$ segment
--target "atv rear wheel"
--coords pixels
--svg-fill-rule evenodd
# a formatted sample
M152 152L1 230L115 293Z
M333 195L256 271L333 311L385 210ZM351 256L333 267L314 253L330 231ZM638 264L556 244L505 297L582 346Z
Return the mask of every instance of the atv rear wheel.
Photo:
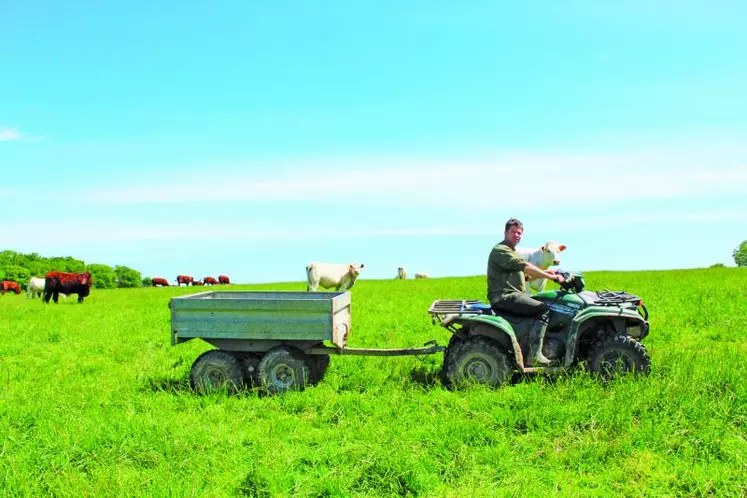
M637 374L648 374L650 370L650 358L646 349L641 343L629 336L623 335L617 335L603 339L591 347L587 361L587 367L605 380L613 379L623 373L630 372Z
M478 336L455 342L453 349L449 347L449 354L445 356L445 364L446 378L451 385L457 387L471 383L477 383L493 387L497 387L507 382L512 374L512 366L507 352L493 341L487 338Z

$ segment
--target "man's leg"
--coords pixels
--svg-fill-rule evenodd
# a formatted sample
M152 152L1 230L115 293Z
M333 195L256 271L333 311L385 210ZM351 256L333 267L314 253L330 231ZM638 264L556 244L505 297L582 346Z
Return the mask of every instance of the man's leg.
M492 308L499 312L504 311L515 314L525 316L536 316L537 320L532 326L527 337L528 345L528 352L526 362L527 366L548 366L552 361L545 357L542 352L544 339L549 321L550 311L545 303L532 298L523 294L515 294L509 298L492 304Z

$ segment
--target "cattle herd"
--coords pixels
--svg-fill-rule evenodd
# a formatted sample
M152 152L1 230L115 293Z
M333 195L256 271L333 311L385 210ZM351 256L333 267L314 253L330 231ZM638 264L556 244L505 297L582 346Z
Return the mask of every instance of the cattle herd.
M195 286L212 285L224 284L226 285L230 284L230 280L228 276L220 274L217 280L213 277L208 276L203 278L202 280L195 280L193 277L185 275L178 275L175 280L178 286L182 284ZM152 286L156 287L159 286L170 286L169 282L164 278L157 277L152 279Z
M29 282L26 291L26 297L43 297L44 303L49 303L51 298L57 304L60 294L65 298L71 294L77 294L79 303L83 303L84 297L89 296L92 285L92 277L89 272L71 273L51 271L44 278L32 277ZM315 292L319 287L341 291L346 291L352 287L365 265L358 263L334 264L328 263L312 262L306 267L307 281L307 291ZM198 281L189 275L178 275L174 282L178 285L194 286L225 285L230 284L230 278L225 275L219 275L217 280L209 275ZM21 288L17 282L9 280L2 280L1 285L2 296L8 292L21 293ZM151 278L151 286L156 287L162 286L166 287L170 286L169 280L162 277ZM395 278L404 280L408 278L407 269L403 266L399 266ZM427 273L415 273L414 278L418 279L431 278Z
M48 303L52 298L56 304L60 295L66 297L71 294L78 294L78 302L83 302L84 298L89 295L92 284L92 278L90 272L72 273L52 271L46 274L45 278L32 277L27 286L26 293L26 297L43 297L45 303ZM3 296L9 291L20 295L21 290L19 285L16 281L3 280L0 285Z
M71 273L55 271L50 271L44 278L36 277L30 278L26 291L26 298L32 298L41 297L47 304L52 298L56 304L61 294L64 299L71 294L77 294L79 304L90 294L93 281L90 272ZM189 276L179 275L175 281L179 284L184 283L188 285L204 285L231 284L228 276L220 275L218 279L211 277L205 277L201 280L195 280ZM21 294L21 287L17 282L10 280L1 280L0 285L2 296L9 292L17 294ZM152 286L169 286L169 282L163 278L157 277L152 279Z

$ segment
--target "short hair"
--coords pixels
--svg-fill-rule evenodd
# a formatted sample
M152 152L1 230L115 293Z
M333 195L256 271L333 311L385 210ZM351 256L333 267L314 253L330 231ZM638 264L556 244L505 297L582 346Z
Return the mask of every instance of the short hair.
M522 222L515 218L511 218L506 222L505 226L505 230L503 231L509 231L511 227L515 226L520 229L523 230L524 228Z

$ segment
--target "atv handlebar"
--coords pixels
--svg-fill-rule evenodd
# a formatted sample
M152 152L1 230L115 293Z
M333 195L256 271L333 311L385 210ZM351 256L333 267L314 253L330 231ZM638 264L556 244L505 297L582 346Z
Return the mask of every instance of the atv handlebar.
M585 287L583 276L579 273L573 273L565 271L559 269L554 272L560 275L564 278L564 282L559 283L560 287L565 291L570 292L579 293L583 291Z

